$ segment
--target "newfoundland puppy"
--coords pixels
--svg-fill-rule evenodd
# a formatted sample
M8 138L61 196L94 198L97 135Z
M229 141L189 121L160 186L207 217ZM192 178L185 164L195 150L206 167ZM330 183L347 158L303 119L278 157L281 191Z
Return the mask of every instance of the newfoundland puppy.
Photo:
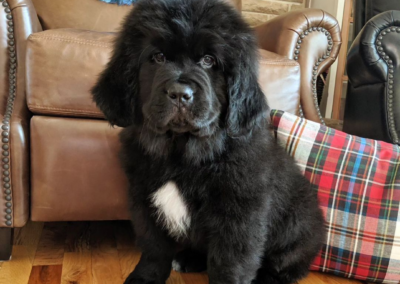
M142 252L140 262L124 283L137 284L160 284L166 282L172 268L183 273L207 270L211 284L293 283L306 275L310 264L320 248L324 237L324 223L316 195L291 158L274 141L267 122L268 106L257 80L258 54L255 35L236 10L221 0L139 0L125 21L117 39L112 57L92 91L94 100L110 123L124 128L121 133L122 148L121 159L130 184L129 197L137 243Z

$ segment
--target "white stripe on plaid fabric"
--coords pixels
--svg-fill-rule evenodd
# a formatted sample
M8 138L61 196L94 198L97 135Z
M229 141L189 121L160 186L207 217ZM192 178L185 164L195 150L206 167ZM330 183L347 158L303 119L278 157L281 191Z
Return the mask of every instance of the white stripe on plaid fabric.
M347 160L346 157L348 154L349 149L351 144L352 138L350 138L347 144L345 153L344 153L341 164L340 169L334 191L333 201L332 206L330 206L331 211L330 218L328 225L328 237L327 244L330 245L331 232L332 228L333 218L335 210L334 211L336 200L336 198L339 187L340 178L342 174L344 165L345 165ZM328 252L329 246L327 246L326 249L326 253L323 266L321 271L326 271L326 265L328 258L329 253Z
M382 251L382 243L389 242L394 246L400 248L400 235L396 234L396 226L398 226L397 221L389 221L384 219L380 219L362 216L361 219L361 227L363 231L359 236L366 243L374 244L373 247L365 245L361 249L361 253L364 255L368 255L372 256L377 255L377 251ZM359 213L356 214L339 210L335 214L335 220L348 220L346 225L334 223L332 225L332 229L331 233L333 237L331 243L335 247L339 247L349 251L354 251L352 244L357 231L353 224L358 220ZM400 272L400 266L398 266L396 271ZM400 254L398 254L399 260L400 262ZM346 264L350 264L350 262L346 262Z
M364 208L364 204L367 190L370 182L372 167L370 167L368 173L364 188L362 197L361 206L360 205L361 210L358 221L357 230L357 232L355 238L354 252L352 260L349 274L352 275L353 273L354 264L356 255L360 250L358 246L359 238L361 223L363 212L363 210L368 208ZM374 164L374 160L377 152L376 141L374 141L374 154L372 155L372 159L371 164Z
M321 172L328 173L334 175L336 175L336 172L329 171L325 170L317 169L302 163L296 163L300 166L298 167L310 169L317 172ZM357 180L364 181L364 179L363 178L359 178L349 175L343 174L340 176L350 178ZM371 185L372 184L373 184L381 186L387 186L389 185L373 181L369 181ZM400 187L400 183L394 183L393 186L395 186ZM296 158L297 160L297 156L296 154Z
M389 278L393 278L393 275L396 274L396 275L400 274L399 269L400 271L400 243L398 239L397 238L397 242L394 242L393 245L389 264L387 274L385 280ZM400 236L400 210L397 218L397 222L395 236Z
M304 135L299 136L293 135L288 131L285 130L290 129L293 131L301 126L303 129L306 123L304 119L298 118L295 120L291 120L294 122L293 126L289 128L282 124L282 128L283 132L281 130L279 134L283 135L288 138L284 140L282 139L279 140L280 145L288 151L292 157L296 157L296 161L299 166L302 173L304 176L305 169L305 165L310 153L313 146L313 142L318 134L319 128L318 124L307 124L307 133L303 133ZM291 124L290 120L286 120L281 122L284 124L285 123ZM304 161L301 164L300 161Z

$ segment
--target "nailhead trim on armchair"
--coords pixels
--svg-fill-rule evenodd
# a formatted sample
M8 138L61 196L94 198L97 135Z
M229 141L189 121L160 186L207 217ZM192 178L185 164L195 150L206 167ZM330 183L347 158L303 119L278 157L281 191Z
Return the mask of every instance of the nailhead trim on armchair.
M318 66L326 59L330 56L333 45L332 37L330 33L325 28L317 27L313 27L304 31L299 37L294 54L294 58L297 62L299 60L301 44L302 44L304 38L311 33L316 31L324 33L327 37L328 41L328 45L327 52L322 57L318 59L312 71L313 72L312 89L313 91L314 105L317 111L320 120L323 125L325 125L324 119L323 119L319 108L318 101L316 83L317 85L318 71ZM300 105L300 114L303 118L303 113Z
M393 106L393 98L394 68L393 61L386 53L382 45L382 41L387 34L396 32L400 35L400 27L393 26L395 27L390 27L381 31L375 44L379 54L380 54L381 58L385 61L388 66L388 77L389 79L387 85L387 103L389 127L389 131L392 136L393 143L398 144L399 140L398 136L396 132L396 126L394 121Z
M7 102L6 111L1 124L2 150L1 155L3 172L1 173L4 191L4 200L6 207L5 214L5 225L9 227L13 224L12 214L13 208L12 195L11 178L10 155L10 145L9 141L10 137L10 122L15 99L16 79L16 73L17 63L15 47L13 18L11 14L11 10L7 1L5 0L0 0L1 5L5 10L7 21L9 59L10 63L9 70L9 94Z

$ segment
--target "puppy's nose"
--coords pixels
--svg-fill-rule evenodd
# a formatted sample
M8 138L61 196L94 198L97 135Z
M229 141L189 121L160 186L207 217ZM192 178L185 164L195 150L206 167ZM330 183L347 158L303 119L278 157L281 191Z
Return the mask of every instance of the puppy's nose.
M192 88L188 85L180 83L174 83L167 89L167 94L171 101L175 103L181 103L185 105L187 105L191 103L193 99L193 94L194 92Z

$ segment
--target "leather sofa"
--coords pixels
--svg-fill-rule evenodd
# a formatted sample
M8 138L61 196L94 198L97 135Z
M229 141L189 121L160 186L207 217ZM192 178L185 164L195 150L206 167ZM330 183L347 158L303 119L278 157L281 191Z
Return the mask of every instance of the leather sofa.
M91 99L90 91L98 75L109 59L116 30L131 7L106 4L97 0L0 0L0 117L2 133L0 211L0 259L9 259L12 228L24 226L28 220L37 221L119 220L130 218L125 194L127 181L119 165L117 155L119 148L118 135L119 129L110 127ZM316 79L319 74L327 70L337 57L341 43L340 33L337 21L331 16L320 10L299 10L275 18L269 22L255 28L260 44L260 83L272 108L276 108L298 114L300 101L304 117L322 122L316 102ZM241 1L233 1L234 5L240 10Z
M362 29L354 41L348 53L347 72L348 70L349 83L346 101L343 129L347 133L363 137L370 138L396 144L400 144L400 55L400 1L381 1L387 4L392 2L392 8L397 3L397 10L386 11L371 18ZM376 6L375 11L380 11Z

